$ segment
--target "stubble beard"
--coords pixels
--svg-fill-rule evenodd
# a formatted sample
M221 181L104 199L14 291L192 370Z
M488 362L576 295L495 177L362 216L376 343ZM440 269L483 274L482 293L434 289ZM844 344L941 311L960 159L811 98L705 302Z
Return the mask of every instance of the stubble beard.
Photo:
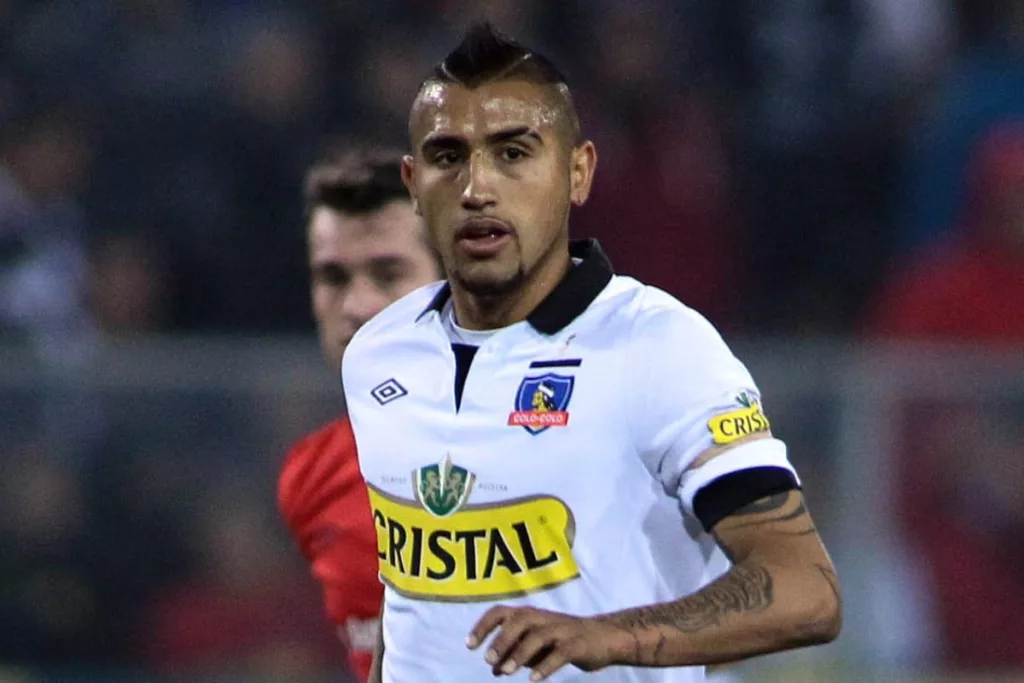
M506 296L522 288L527 277L521 262L514 273L510 276L499 279L469 278L458 272L453 273L453 278L460 288L473 296L484 299L494 299Z
M487 264L475 263L471 261L464 263L456 262L448 277L464 291L479 299L494 301L506 297L522 288L526 282L527 276L519 244L515 243L511 253L504 255L508 259L515 259L515 269L510 273L503 268L505 264L498 262ZM482 272L474 273L478 266L483 266ZM459 266L469 266L464 268Z

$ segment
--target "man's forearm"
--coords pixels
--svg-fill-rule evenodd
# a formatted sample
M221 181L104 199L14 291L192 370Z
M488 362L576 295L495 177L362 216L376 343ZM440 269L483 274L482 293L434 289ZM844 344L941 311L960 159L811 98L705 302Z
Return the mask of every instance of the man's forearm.
M828 642L836 637L840 628L839 595L835 574L828 562L796 568L757 562L750 558L701 590L680 600L603 615L600 619L619 628L624 634L618 663L631 666L680 666L724 663L799 646Z

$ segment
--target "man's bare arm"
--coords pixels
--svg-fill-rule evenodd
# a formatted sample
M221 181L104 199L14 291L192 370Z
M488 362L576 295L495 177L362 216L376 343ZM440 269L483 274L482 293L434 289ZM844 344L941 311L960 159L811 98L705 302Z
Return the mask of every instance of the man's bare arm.
M636 666L676 666L722 663L785 649L828 642L836 638L841 626L841 598L835 571L806 507L801 491L792 490L758 500L720 521L713 529L715 538L734 565L726 574L696 593L676 601L621 611L598 618L620 630L622 637L616 649L615 663Z

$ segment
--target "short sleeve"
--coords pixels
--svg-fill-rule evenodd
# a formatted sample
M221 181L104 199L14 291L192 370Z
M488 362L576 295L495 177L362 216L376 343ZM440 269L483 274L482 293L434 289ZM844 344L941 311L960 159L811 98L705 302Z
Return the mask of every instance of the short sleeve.
M641 311L633 331L631 354L631 379L636 381L635 399L629 418L634 444L643 463L669 494L678 498L684 511L693 515L693 499L701 489L723 476L743 470L765 467L783 468L797 477L787 457L785 444L773 438L748 441L717 456L699 467L691 468L697 457L714 446L726 447L750 434L770 434L770 423L763 409L760 392L747 368L731 351L720 335L706 319L660 292L666 303L655 310Z

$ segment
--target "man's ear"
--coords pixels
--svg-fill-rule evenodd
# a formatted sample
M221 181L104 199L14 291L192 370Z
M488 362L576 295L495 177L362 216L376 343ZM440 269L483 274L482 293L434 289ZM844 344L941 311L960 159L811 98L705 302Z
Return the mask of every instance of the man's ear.
M572 150L571 166L570 171L571 175L570 198L573 204L577 206L583 205L589 196L596 167L597 159L596 147L588 139Z
M418 199L415 189L413 178L415 161L412 155L404 155L401 167L401 176L410 196L414 212L418 215L422 215L419 208Z

